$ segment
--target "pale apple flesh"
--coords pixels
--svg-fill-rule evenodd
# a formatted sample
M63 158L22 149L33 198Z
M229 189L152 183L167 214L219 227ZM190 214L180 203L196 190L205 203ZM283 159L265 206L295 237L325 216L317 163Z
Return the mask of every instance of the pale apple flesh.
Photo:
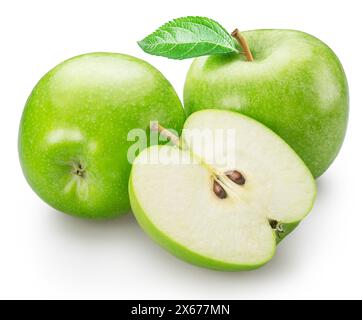
M237 157L233 167L221 166L211 161L211 156L192 143L191 135L183 134L183 148L168 146L154 146L143 151L133 163L129 187L132 209L140 225L161 245L177 256L194 264L209 268L225 270L239 270L256 268L264 264L273 257L277 243L281 234L304 218L311 209L316 191L315 182L310 172L301 160L287 144L270 130L250 118L228 111L207 110L195 113L186 120L184 129L206 129L210 130L235 128L236 134L236 150L230 150L226 152L236 152ZM245 184L239 186L222 173L229 170L237 170L245 176ZM227 198L221 199L213 191L213 182L216 178L227 194ZM160 159L155 164L154 159Z
M315 177L322 175L331 164L337 155L343 142L347 126L349 105L347 80L342 66L336 55L326 44L309 34L292 30L254 30L243 32L254 58L252 62L246 61L244 54L235 54L201 57L194 60L188 72L184 89L184 103L187 114L200 110L214 108L239 112L260 121L279 135L294 149L307 165Z

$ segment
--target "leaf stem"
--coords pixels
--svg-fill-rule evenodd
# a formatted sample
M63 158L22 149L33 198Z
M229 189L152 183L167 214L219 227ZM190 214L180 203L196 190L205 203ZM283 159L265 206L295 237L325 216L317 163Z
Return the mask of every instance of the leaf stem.
M244 53L248 61L252 62L254 60L251 52L247 42L245 38L242 34L238 29L235 29L231 34L238 42L243 49L243 53Z

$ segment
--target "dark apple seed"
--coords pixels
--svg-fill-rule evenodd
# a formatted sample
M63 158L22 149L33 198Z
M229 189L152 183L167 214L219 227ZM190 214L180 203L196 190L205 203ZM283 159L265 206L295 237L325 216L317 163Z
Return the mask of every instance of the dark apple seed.
M216 196L221 199L225 199L227 196L227 194L223 187L215 180L213 182L213 190Z
M239 185L244 185L246 181L244 177L239 171L235 170L232 170L225 172L225 174L230 180Z

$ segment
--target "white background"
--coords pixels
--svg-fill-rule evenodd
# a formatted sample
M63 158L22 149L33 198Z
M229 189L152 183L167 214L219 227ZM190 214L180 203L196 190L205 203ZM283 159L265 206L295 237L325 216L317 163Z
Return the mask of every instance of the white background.
M1 1L0 8L0 209L0 298L99 298L122 299L151 298L254 299L275 298L362 298L362 158L361 153L362 123L362 71L361 8L360 1L307 1L258 1L156 1L89 1L24 1ZM40 200L25 182L18 162L17 147L17 132L23 106L32 88L44 73L63 60L78 54L95 51L106 51L126 53L148 60L165 74L181 96L185 75L191 61L174 61L147 55L138 48L136 42L168 20L185 15L199 15L213 17L228 29L287 28L303 30L325 41L337 53L343 64L350 84L350 121L346 140L339 156L327 173L318 180L319 193L315 207L309 217L278 248L277 254L271 262L259 270L249 272L229 273L217 272L195 267L178 260L158 247L141 231L131 214L118 220L98 222L79 219L56 212Z

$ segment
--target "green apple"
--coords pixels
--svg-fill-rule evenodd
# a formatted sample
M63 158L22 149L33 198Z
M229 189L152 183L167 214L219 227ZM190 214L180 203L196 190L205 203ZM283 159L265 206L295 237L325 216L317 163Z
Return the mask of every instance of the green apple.
M303 32L288 30L257 30L243 32L255 61L247 61L244 55L234 54L203 57L195 59L189 70L184 89L184 106L187 114L203 109L217 108L236 111L258 120L278 134L294 149L307 165L315 177L319 177L331 164L339 151L345 135L348 117L348 85L342 66L337 57L327 45L314 37Z
M316 192L315 180L309 170L297 154L278 136L271 130L255 120L235 112L218 110L204 110L192 114L185 122L182 137L177 146L152 146L142 151L133 163L129 185L129 191L132 209L140 225L155 241L178 257L196 265L221 270L241 270L257 268L273 258L277 243L289 233L311 210ZM234 135L217 134L230 130Z
M93 53L75 57L60 64L45 75L34 88L26 104L21 121L19 135L19 152L22 169L27 180L35 192L48 204L63 212L83 217L98 218L113 217L127 212L130 207L128 192L128 182L131 166L127 157L127 150L134 142L127 140L128 132L134 128L146 130L151 120L158 120L177 130L181 130L185 117L182 106L173 88L160 72L144 61L127 55L110 53Z

